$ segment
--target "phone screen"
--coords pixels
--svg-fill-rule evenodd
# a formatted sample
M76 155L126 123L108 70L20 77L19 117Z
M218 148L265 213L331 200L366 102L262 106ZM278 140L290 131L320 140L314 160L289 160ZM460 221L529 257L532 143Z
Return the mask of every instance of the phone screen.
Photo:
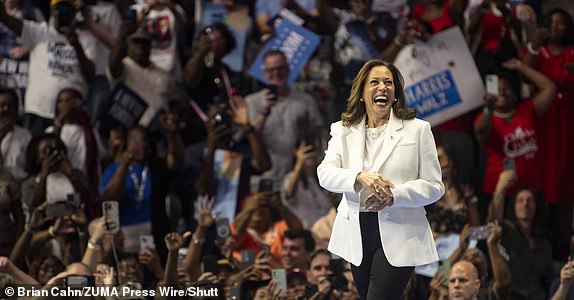
M119 203L116 201L104 201L103 203L102 201L103 216L106 221L106 222L111 221L113 221L118 226L116 226L114 231L111 232L115 233L119 232L120 227L119 212ZM108 226L107 223L106 226Z
M274 181L270 179L260 179L259 184L259 192L272 192L274 188Z
M506 170L514 170L515 168L515 160L513 159L508 159L503 161L503 169Z
M498 96L499 95L498 82L499 82L498 77L497 75L489 74L487 74L485 79L486 83L486 89L488 94L494 95Z
M147 248L155 248L155 246L154 239L152 235L140 235L140 251L142 251Z
M285 297L286 296L287 286L287 281L286 270L284 269L273 269L272 272L272 278L276 283L276 287L274 292L280 292L279 296Z
M46 216L49 217L61 217L68 216L72 215L74 211L74 207L69 203L65 201L60 201L48 205L46 208Z

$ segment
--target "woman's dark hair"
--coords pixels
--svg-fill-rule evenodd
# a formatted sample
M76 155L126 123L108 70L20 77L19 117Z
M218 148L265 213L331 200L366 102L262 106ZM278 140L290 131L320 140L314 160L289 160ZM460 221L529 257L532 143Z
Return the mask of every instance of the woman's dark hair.
M50 140L58 150L62 152L67 155L67 149L65 145L62 141L57 135L49 133L44 133L33 137L30 141L26 149L26 153L25 155L26 159L25 164L25 171L30 175L34 175L39 173L41 169L41 162L38 162L38 156L37 154L40 143L45 140Z
M517 198L518 194L524 191L530 192L534 197L536 205L536 210L534 218L533 222L532 220L533 228L532 234L536 237L546 237L547 233L545 229L546 228L546 217L547 211L546 204L541 193L537 192L530 188L521 188L514 194L509 204L508 214L508 218L514 222L518 222L515 212L515 205Z
M405 120L416 118L416 111L406 107L406 101L403 88L404 84L404 80L398 69L393 65L382 60L373 59L366 62L361 68L353 81L349 98L347 99L346 110L341 114L342 121L344 126L351 126L362 120L362 119L366 113L366 106L365 102L359 100L362 98L364 84L367 79L370 72L374 67L385 66L392 73L395 90L395 96L398 101L393 101L392 107L394 115L398 118Z
M572 17L568 12L563 9L559 8L555 8L551 10L550 10L547 15L547 23L549 27L551 24L551 19L553 15L558 14L562 15L566 23L565 35L564 36L562 42L563 46L570 46L574 44L574 23Z
M137 125L129 129L125 135L125 144L127 148L127 140L129 136L129 134L133 131L140 131L144 136L147 140L149 146L146 161L148 164L152 164L151 163L156 156L156 150L154 140L152 137L152 134L149 129L140 125Z
M19 98L17 92L13 89L4 88L0 88L0 95L8 94L7 95L11 98L13 104L17 107L18 107L19 103Z
M512 90L516 98L517 103L518 102L522 99L521 86L521 80L519 75L517 72L504 69L501 68L496 72L498 76L499 80L502 79L506 81L510 84Z
M458 159L456 153L450 145L445 143L442 143L437 146L437 148L442 148L449 160L449 164L451 169L451 181L460 197L463 198L464 193L462 187L462 183L460 175Z
M53 259L55 262L55 266L54 274L58 274L66 270L66 266L59 257L56 256L52 254L50 254L40 257L39 257L33 260L28 271L29 275L30 275L37 279L38 277L38 273L40 270L40 268L44 261L48 259Z
M234 36L230 29L223 23L219 22L205 27L204 27L201 32L202 35L208 34L210 30L217 30L222 33L223 36L225 40L225 54L227 54L231 52L236 46L236 41Z

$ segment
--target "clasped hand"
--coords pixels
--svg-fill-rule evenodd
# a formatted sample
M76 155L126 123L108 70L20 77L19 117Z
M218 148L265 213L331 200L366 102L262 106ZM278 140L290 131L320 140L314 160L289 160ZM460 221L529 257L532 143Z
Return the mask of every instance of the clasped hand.
M363 185L366 188L370 189L372 193L365 201L365 207L368 211L375 212L381 210L386 207L392 205L394 201L393 195L390 189L395 187L394 186L391 181L382 175L381 174L365 172L360 172L357 177L357 181Z

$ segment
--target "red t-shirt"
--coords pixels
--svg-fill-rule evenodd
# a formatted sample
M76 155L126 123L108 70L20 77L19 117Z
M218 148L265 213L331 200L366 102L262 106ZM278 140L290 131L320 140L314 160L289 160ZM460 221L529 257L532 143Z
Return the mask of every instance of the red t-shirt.
M574 132L571 128L572 121L568 119L574 117L574 74L570 73L563 65L574 62L574 47L565 49L559 55L554 55L547 46L542 46L536 62L538 70L549 78L557 85L558 89L555 100L547 113L538 120L538 140L540 148L540 159L542 175L541 179L545 200L550 203L556 203L574 200L574 179L572 173L574 166Z
M482 15L481 21L481 25L483 32L480 49L484 51L493 52L497 50L505 33L505 32L509 32L509 29L504 22L503 16L495 16L492 12L488 11Z
M274 223L262 236L262 242L269 245L271 258L277 263L280 264L284 232L288 230L287 223L283 220ZM241 251L246 250L252 250L256 252L261 251L261 243L249 234L245 233L241 239L238 238L238 233L233 222L230 226L231 232L234 237L236 242L234 252L233 254L236 259L241 260Z
M426 22L429 23L433 30L432 34L440 32L456 25L450 13L450 5L449 0L445 0L442 10L442 14L439 18L432 20ZM425 9L425 5L420 3L413 6L413 16L417 19L422 20L422 16L424 15Z
M515 169L517 176L517 182L508 190L507 195L512 195L521 188L531 188L536 191L540 190L540 181L538 157L538 150L536 130L536 116L532 100L525 100L517 105L514 115L510 123L494 115L492 116L491 131L488 140L482 144L487 154L487 163L486 170L483 182L483 188L486 193L493 194L499 177L503 169L504 160L515 160ZM475 124L482 115L481 111L475 120Z

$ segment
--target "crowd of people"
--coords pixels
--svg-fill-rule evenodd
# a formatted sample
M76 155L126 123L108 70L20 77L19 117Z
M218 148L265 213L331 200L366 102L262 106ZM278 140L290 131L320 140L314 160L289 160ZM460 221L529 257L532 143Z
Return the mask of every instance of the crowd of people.
M23 285L34 287L100 285L155 291L163 287L218 289L217 299L360 299L349 264L326 250L336 216L350 213L337 208L342 196L321 188L317 172L330 138L328 124L353 114L353 78L366 61L377 58L391 63L406 45L425 42L437 33L458 26L463 33L482 78L494 75L498 91L484 94L484 106L432 127L445 191L440 200L424 207L437 246L448 240L450 252L439 249L440 262L426 269L415 268L402 299L572 299L574 275L573 188L574 138L567 119L574 114L574 23L571 15L561 7L542 12L542 1L498 0L356 0L340 1L318 0L4 0L0 5L0 62L28 63L27 82L23 87L7 79L12 74L0 73L0 298L5 287ZM320 44L292 85L289 56L278 48L262 53L263 83L248 73L263 45L272 37L277 20L291 16L322 39ZM207 7L220 9L220 20L207 22ZM353 240L339 235L338 246ZM134 95L127 105L121 95ZM130 299L162 298L157 295Z

